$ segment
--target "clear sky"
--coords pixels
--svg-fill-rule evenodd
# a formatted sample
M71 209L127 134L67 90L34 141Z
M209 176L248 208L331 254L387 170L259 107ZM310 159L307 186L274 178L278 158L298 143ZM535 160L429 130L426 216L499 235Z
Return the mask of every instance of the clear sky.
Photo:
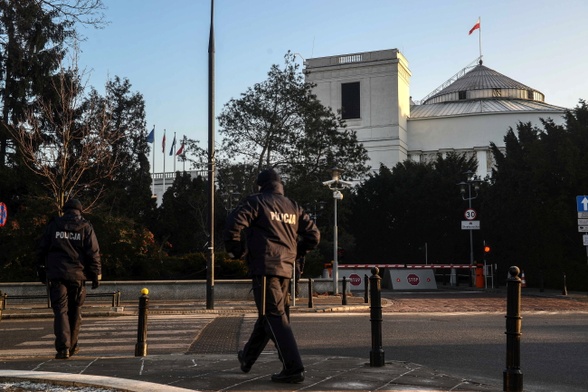
M501 0L483 1L447 0L215 0L215 103L217 116L230 98L237 98L256 83L264 81L272 64L283 64L283 57L289 49L307 59L311 58L398 48L407 59L411 73L410 92L414 100L420 100L478 58L479 52L478 32L468 35L469 31L481 17L481 42L484 65L544 93L546 102L569 108L575 107L580 99L588 99L588 27L588 0ZM80 66L90 73L89 84L101 91L107 79L116 76L129 79L135 91L144 94L148 128L156 127L156 153L161 151L161 137L166 128L168 147L175 131L179 140L183 135L200 141L202 147L207 147L208 129L208 48L210 25L210 0L103 0L106 6L105 15L110 24L101 30L84 28L81 32L88 39L81 43ZM166 150L166 170L171 170L173 163ZM160 155L156 160L156 171L162 171ZM217 144L221 141L217 126Z

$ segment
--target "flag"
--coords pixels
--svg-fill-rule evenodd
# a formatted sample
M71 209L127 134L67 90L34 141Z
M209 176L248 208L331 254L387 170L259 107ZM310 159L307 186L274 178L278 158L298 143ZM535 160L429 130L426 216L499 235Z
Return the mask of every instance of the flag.
M177 155L181 155L183 152L185 144L184 145L184 141L183 139L180 147L177 151L176 154Z
M470 29L469 34L470 36L475 30L480 28L480 19L479 17L475 25Z
M169 155L171 156L173 155L173 151L176 145L176 137L174 133L174 138L171 144L171 149L170 147Z
M164 129L164 135L162 141L162 153L166 153L165 152L166 136L165 131Z
M147 142L150 143L154 143L155 137L154 133L155 129L155 126L149 134L148 134L147 138Z

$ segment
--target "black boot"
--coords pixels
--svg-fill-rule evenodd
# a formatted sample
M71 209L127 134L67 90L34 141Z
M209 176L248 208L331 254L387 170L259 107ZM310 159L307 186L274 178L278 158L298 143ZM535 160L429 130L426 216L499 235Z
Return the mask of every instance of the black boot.
M303 382L305 378L304 371L288 372L284 370L278 374L273 374L271 378L272 382L287 383L299 383Z

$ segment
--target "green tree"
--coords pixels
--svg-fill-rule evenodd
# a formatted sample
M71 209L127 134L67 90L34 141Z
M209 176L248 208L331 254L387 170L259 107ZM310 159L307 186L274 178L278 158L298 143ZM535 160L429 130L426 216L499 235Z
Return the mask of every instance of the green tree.
M148 144L146 138L145 103L142 94L131 91L132 85L128 79L122 79L118 76L106 83L105 88L106 93L103 98L96 90L92 89L88 98L84 104L85 108L98 107L108 115L99 117L94 120L108 129L108 133L114 135L120 135L124 137L115 137L112 146L113 152L118 161L118 168L111 178L105 179L105 191L104 203L108 205L110 214L135 219L139 222L149 223L155 204L150 187L151 183ZM86 177L95 177L96 173L90 172Z
M419 263L424 262L426 245L430 262L469 262L469 237L464 236L459 227L460 217L464 212L463 202L459 196L459 190L456 184L462 180L464 171L476 169L477 163L474 157L468 158L464 155L448 154L444 159L440 154L434 162L418 163L408 160L398 164L391 170L384 166L359 186L352 198L350 225L348 228L356 239L357 248L352 257L367 262L406 262Z
M241 162L252 166L258 172L265 167L278 167L286 180L301 178L325 178L328 169L336 165L341 166L349 178L357 178L366 173L368 169L365 164L368 158L366 150L357 140L355 132L348 130L340 116L334 114L330 108L324 107L312 92L313 85L305 82L292 53L288 52L284 57L285 61L283 69L273 64L268 73L268 79L249 88L239 99L231 99L224 107L218 118L220 126L219 132L224 136L221 150L230 162Z
M207 211L208 200L207 181L201 177L193 178L186 172L177 172L176 177L171 187L168 188L163 196L162 203L159 209L158 226L154 229L156 235L162 246L162 252L174 255L189 253L202 252L206 250L208 241Z
M22 121L29 106L38 96L43 96L47 89L51 89L51 80L65 56L67 42L75 42L78 35L75 29L76 25L100 27L104 24L101 11L104 7L101 0L62 0L58 1L16 0L1 0L0 5L0 105L2 109L0 131L0 169L9 163L10 141L10 128L16 126Z
M485 199L485 210L489 212L493 251L496 260L506 268L510 265L519 265L525 272L527 281L537 286L561 287L564 272L569 277L568 282L573 286L585 281L587 275L585 250L581 245L581 239L577 232L577 218L575 208L575 196L585 193L588 186L588 162L584 152L588 147L588 110L584 101L580 101L579 106L565 114L565 126L557 125L551 120L543 120L543 130L528 123L519 123L516 132L511 128L505 137L505 152L492 145L496 164L492 179L492 186L489 190L489 197Z

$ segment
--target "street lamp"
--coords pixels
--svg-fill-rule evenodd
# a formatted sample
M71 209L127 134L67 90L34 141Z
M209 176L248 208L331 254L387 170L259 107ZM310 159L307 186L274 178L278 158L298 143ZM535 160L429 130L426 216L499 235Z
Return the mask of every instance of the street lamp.
M334 166L331 170L332 179L328 181L323 182L323 185L327 186L333 191L334 207L334 226L333 233L334 251L332 271L333 283L333 291L334 295L338 295L338 224L337 201L343 199L343 195L340 190L352 186L351 182L341 180L340 177L342 170Z
M471 209L472 207L472 201L478 197L478 193L480 186L481 181L478 176L475 175L473 171L469 170L463 173L466 177L466 181L463 181L457 184L460 188L460 192L463 200L468 200L468 208ZM469 233L470 243L470 265L474 265L473 240L473 231L470 227ZM474 272L471 270L471 284L473 285ZM472 194L472 187L474 192Z

